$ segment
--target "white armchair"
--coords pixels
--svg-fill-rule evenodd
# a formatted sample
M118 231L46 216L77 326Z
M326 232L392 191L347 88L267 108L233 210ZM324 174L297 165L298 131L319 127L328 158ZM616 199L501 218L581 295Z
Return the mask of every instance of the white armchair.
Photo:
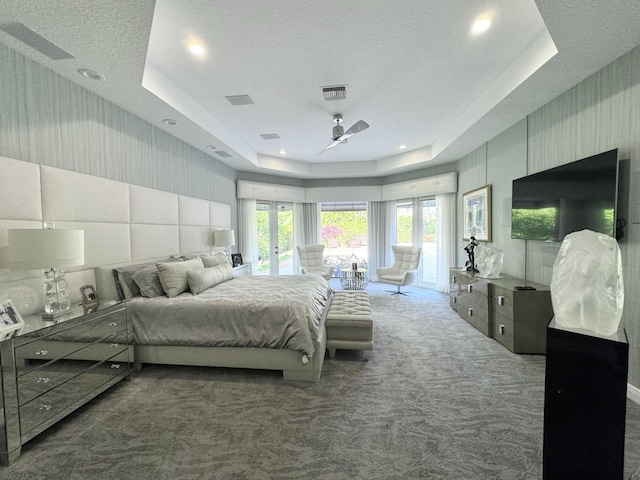
M323 253L325 246L321 244L316 245L301 245L297 246L302 274L317 274L322 276L327 280L331 279L333 272L333 267L328 265L323 265Z
M407 295L399 289L401 287L413 283L416 278L421 257L421 247L405 246L397 246L392 246L394 257L394 264L390 267L377 268L376 270L379 282L396 285L398 290L391 294L398 294Z

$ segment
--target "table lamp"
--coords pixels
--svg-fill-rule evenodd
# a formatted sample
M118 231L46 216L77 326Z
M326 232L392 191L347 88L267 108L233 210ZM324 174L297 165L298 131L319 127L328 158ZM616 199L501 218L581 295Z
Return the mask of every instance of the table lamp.
M71 230L46 228L44 229L8 229L8 252L9 266L16 269L27 270L44 269L43 275L44 311L43 318L49 320L66 313L71 308L67 290L68 284L64 277L65 272L57 267L64 266L84 265L84 230Z
M225 256L229 259L230 251L230 247L235 245L235 235L234 230L221 230L215 231L213 233L214 246L219 247L224 247L224 252Z

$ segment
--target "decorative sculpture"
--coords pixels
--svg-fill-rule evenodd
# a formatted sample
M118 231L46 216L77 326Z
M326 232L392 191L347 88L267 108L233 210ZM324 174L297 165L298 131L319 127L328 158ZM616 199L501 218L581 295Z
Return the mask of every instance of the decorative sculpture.
M475 262L475 249L478 245L474 236L470 236L470 243L463 249L467 252L469 260L465 263L466 271L472 274L478 273Z
M476 260L476 265L480 277L485 278L500 278L500 274L503 263L503 251L493 247L482 245L478 245L475 256Z
M616 333L621 319L624 301L624 294L621 255L617 241L609 236L588 230L584 230L566 235L554 263L550 289L556 325L572 328L588 329L602 335L608 336Z

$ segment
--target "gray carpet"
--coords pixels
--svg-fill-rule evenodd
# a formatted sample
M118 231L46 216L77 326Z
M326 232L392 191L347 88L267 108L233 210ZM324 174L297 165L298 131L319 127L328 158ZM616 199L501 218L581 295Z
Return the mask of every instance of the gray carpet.
M287 382L276 372L148 365L129 382L123 382L28 443L16 465L0 468L0 478L23 479L445 479L539 479L542 475L544 356L516 356L491 339L485 337L451 311L446 295L410 287L411 297L389 296L381 284L370 284L369 289L375 325L375 349L366 363L360 351L338 351L335 359L326 359L320 384ZM640 468L640 406L628 401L625 480Z

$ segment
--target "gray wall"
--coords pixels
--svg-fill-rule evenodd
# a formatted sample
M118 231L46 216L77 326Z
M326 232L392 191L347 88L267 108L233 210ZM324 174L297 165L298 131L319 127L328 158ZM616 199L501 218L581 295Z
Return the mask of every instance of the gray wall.
M134 115L58 75L0 43L0 155L11 158L60 168L231 205L232 227L237 223L237 206L235 189L236 171Z
M618 210L627 220L624 238L619 242L622 254L625 286L625 303L622 326L626 329L630 345L630 365L629 382L636 387L640 386L640 297L637 293L640 277L640 116L640 47L634 49L519 122L458 162L459 176L459 209L462 193L488 184L492 185L493 245L504 250L504 273L531 281L550 284L553 264L560 244L510 239L509 215L510 209L511 183L513 179L615 148L619 148L619 159L624 161L620 180L621 200ZM465 259L464 251L458 250L458 264L463 264ZM459 221L458 230L461 239L462 225Z

